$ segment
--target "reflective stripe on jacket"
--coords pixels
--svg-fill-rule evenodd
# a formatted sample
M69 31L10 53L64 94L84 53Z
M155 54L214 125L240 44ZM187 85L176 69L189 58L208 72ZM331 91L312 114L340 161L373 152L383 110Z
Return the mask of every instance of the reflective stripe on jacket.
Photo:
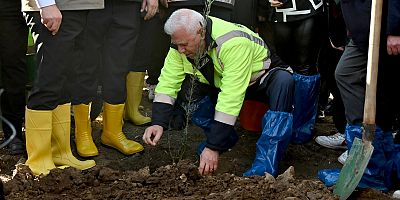
M212 59L214 66L214 85L221 90L218 97L214 119L227 124L233 125L241 109L247 87L263 75L270 66L269 51L263 40L255 33L244 26L224 21L218 18L210 17L212 23L211 27L211 38L216 42L216 47L210 49L207 53ZM174 104L176 98L186 74L193 74L193 67L184 54L180 54L176 49L170 48L163 67L156 90L155 102L161 102L170 104ZM201 82L209 84L201 73L197 70L196 75Z

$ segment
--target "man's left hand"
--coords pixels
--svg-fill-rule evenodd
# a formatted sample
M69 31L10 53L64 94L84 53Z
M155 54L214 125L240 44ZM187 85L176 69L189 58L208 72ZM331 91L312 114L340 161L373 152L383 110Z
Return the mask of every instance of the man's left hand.
M219 157L219 152L217 151L212 150L206 147L201 154L200 157L199 173L203 175L209 174L212 173L217 170Z
M158 0L143 0L142 5L140 12L142 12L146 11L146 16L145 14L144 20L148 20L152 18L158 11L159 4Z
M396 36L390 35L387 38L387 53L390 55L399 55L400 53L400 36Z

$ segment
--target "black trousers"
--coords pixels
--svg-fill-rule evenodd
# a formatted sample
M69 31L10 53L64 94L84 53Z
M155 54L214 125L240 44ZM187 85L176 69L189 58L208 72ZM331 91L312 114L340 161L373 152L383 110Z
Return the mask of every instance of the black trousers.
M319 99L318 104L319 102L320 109L325 109L328 102L330 92L334 98L332 106L333 106L333 112L332 116L335 127L340 133L344 133L346 125L345 111L341 95L336 83L335 76L335 70L338 62L343 52L339 50L332 48L329 40L326 40L323 47L319 58L318 67L321 77L321 83Z
M84 57L82 49L85 44L85 36L84 32L87 25L87 19L89 11L85 10L78 11L61 11L63 17L61 25L57 34L53 36L41 22L41 18L39 12L25 12L27 24L32 28L32 34L37 37L36 41L37 55L37 63L38 69L31 93L28 100L27 107L34 110L53 110L59 105L71 102L71 86L77 78L74 73L80 70L81 62Z
M21 1L16 1L0 0L0 44L1 88L5 89L1 97L1 111L3 116L12 123L16 130L18 139L22 139L22 124L24 116L25 104L25 89L27 81L26 62L27 41L28 35L28 29L21 12L20 13ZM6 138L8 138L12 132L9 126L3 122L3 130Z
M317 66L316 66L318 57L322 44L322 37L320 36L322 24L323 20L320 15L316 15L303 20L287 22L277 23L272 23L273 33L273 41L267 41L275 49L278 56L287 64L291 66L296 73L304 75L313 75L317 73Z
M126 77L133 63L133 55L135 46L140 30L140 10L141 4L137 2L116 0L107 0L105 3L105 9L99 10L92 10L89 14L88 20L87 39L85 42L85 56L83 66L84 70L76 76L81 78L73 88L73 104L87 103L91 102L96 95L98 83L96 79L99 79L102 89L103 100L108 103L113 104L121 104L125 102L126 96Z

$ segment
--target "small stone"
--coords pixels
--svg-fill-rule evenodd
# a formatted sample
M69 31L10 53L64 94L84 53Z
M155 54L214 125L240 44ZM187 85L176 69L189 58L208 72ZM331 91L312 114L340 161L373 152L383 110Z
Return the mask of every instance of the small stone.
M265 175L264 180L268 182L268 183L272 183L275 182L275 178L270 174L269 173L265 173Z

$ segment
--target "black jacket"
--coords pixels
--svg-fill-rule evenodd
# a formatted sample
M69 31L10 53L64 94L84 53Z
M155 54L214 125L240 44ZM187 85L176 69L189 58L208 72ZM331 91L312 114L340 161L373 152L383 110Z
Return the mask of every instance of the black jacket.
M349 31L349 36L361 50L368 51L369 30L371 14L371 6L372 0L342 0L342 7L343 15L347 28ZM381 45L386 45L386 39L388 34L395 35L400 35L400 0L383 0L382 16L381 29Z

